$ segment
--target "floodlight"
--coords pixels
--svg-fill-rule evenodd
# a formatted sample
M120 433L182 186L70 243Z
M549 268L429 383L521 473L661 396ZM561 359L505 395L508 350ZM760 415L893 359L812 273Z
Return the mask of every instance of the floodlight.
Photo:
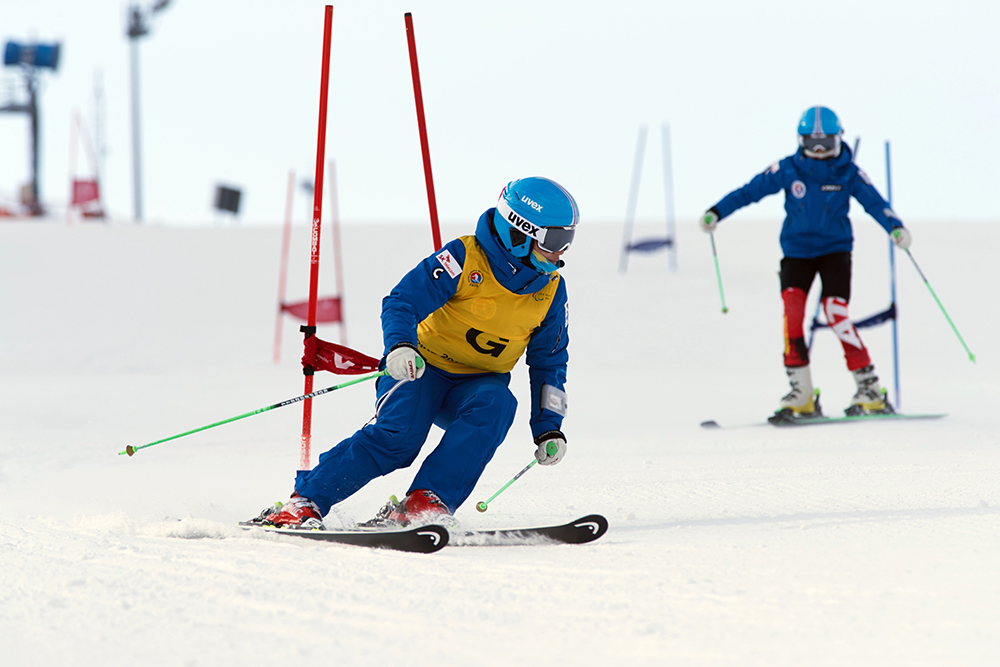
M22 44L12 41L8 41L5 46L4 57L4 65L11 66L22 64L32 67L56 70L58 65L60 49L60 44Z

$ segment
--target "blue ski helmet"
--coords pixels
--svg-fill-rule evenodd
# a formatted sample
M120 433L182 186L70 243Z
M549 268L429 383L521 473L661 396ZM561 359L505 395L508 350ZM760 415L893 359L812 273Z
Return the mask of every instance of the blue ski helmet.
M558 183L544 177L530 177L512 181L504 187L497 202L494 226L502 246L515 257L527 258L536 269L548 274L558 268L538 253L532 251L532 240L536 241L541 249L550 252L564 251L571 245L579 219L577 204L572 196Z
M831 109L821 106L815 106L804 112L798 126L798 140L806 156L818 159L826 159L839 156L841 151L841 137L843 130L837 116Z

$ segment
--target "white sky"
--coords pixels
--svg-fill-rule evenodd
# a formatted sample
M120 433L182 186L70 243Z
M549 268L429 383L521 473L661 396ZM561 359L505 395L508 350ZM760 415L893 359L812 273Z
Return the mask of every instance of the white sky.
M577 196L583 220L620 221L625 214L638 126L650 126L638 214L653 220L665 211L659 124L671 123L677 216L683 224L777 159L794 151L797 118L810 105L825 104L839 113L849 142L862 138L859 162L885 194L884 140L892 140L894 206L904 220L999 220L1000 199L990 196L1000 175L993 149L1000 144L1000 47L1000 3L984 0L847 0L837 3L790 0L673 2L515 1L495 3L448 0L348 0L335 3L327 155L337 160L340 212L345 221L427 221L427 208L403 17L413 12L439 213L443 221L475 220L510 178L541 174L558 180ZM210 204L216 183L235 185L244 192L241 219L247 223L278 223L283 217L288 171L311 179L314 173L324 1L173 0L140 45L144 209L147 222L195 223L216 220ZM68 198L70 114L78 108L93 131L95 77L103 79L106 152L103 183L107 208L116 220L132 217L129 45L124 33L127 3L116 0L33 0L29 3L6 2L0 12L0 40L62 42L60 70L42 75L42 195L52 212L60 211ZM22 115L0 114L0 204L10 201L29 176L28 120ZM780 217L780 195L751 210L752 217ZM0 103L19 76L15 68L3 68ZM297 197L295 220L306 221L311 200ZM77 172L89 169L81 151Z

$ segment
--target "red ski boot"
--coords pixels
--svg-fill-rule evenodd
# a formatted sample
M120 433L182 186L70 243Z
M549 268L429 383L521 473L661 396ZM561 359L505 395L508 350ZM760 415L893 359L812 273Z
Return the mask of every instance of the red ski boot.
M307 529L314 529L323 530L322 516L318 506L313 502L294 493L288 503L278 502L273 506L262 511L260 515L247 523L253 525Z
M436 523L440 518L452 516L450 510L434 492L427 490L414 490L388 514L387 523L406 526L412 523L423 524Z

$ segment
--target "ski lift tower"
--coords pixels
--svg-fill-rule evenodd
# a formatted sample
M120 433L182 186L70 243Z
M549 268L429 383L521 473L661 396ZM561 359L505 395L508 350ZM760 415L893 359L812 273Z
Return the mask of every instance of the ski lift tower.
M41 200L38 173L39 169L39 116L37 99L39 71L45 69L57 70L60 47L59 43L51 44L25 44L9 41L5 44L4 57L4 66L21 66L28 94L28 102L21 104L12 101L0 107L0 112L28 113L31 124L31 181L21 198L32 216L41 216L44 211L41 205Z
M130 5L128 12L128 23L126 34L130 41L131 98L132 112L133 148L133 171L134 215L136 223L141 222L143 216L142 210L140 120L139 103L139 80L138 39L148 34L150 30L149 24L151 17L166 8L171 0L157 0L150 8L144 9L137 5Z

